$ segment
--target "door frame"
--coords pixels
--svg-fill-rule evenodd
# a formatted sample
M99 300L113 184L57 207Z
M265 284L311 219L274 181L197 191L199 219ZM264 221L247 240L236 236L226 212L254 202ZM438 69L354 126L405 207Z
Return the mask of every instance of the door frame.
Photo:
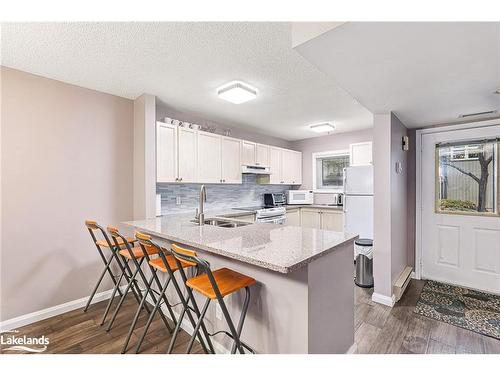
M500 117L492 119L472 122L466 122L458 124L430 127L416 130L415 143L416 163L415 176L416 174L415 189L416 198L415 207L415 213L416 217L415 224L415 279L421 279L422 273L422 179L422 144L423 136L427 134L447 132L457 130L462 130L474 128L480 128L500 125Z

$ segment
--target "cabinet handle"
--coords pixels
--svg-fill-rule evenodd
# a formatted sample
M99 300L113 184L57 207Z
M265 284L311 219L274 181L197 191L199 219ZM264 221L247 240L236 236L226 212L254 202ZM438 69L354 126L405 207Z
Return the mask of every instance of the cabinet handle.
M175 178L175 181L179 181L179 179L177 178Z
M224 180L223 178L223 182L226 182L225 178Z
M182 178L180 178L179 181L182 181Z

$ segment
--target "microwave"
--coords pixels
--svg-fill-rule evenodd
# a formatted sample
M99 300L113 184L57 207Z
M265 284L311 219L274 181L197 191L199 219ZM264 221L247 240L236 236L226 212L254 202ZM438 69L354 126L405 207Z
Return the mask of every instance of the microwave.
M287 202L289 205L300 204L313 204L314 198L313 191L311 190L290 190L288 191L287 192Z

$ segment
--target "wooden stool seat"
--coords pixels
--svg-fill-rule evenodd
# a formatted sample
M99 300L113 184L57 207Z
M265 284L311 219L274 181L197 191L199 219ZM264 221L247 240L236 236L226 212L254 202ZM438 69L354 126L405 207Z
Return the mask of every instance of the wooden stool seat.
M96 244L101 247L109 247L107 241L105 240L99 240L95 242L97 243ZM137 241L135 238L127 238L127 241L132 244L133 243ZM122 239L121 238L117 238L117 241L120 246L124 245L124 243ZM112 240L112 244L114 244L113 242Z
M213 276L223 298L224 297L241 289L255 284L255 279L252 278L227 268L222 268L212 272ZM216 299L217 297L206 273L187 280L186 285L211 299Z
M150 260L149 263L152 267L162 272L167 273L168 271L164 263L162 258L155 258L157 259ZM165 257L171 270L174 271L178 270L178 266L176 261L174 257L171 255L166 255ZM186 262L182 261L181 260L181 264L183 268L189 267L193 265Z
M133 254L136 259L139 259L145 256L145 255L141 247L135 247L131 249ZM148 255L151 255L158 254L158 250L156 248L149 246L151 247L145 247ZM128 250L129 249L123 249L119 251L120 255L128 259L132 259Z

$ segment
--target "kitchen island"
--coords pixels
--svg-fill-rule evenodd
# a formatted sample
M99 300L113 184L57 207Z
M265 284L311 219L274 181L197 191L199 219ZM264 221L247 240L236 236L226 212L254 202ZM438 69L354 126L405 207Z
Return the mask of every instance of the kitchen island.
M251 288L251 300L242 335L242 339L259 353L345 353L353 349L354 341L353 242L358 236L352 234L286 225L255 223L234 227L221 227L213 225L198 226L193 220L193 214L174 214L155 218L124 223L137 230L150 234L160 243L166 246L175 243L197 250L200 256L210 262L212 269L226 267L254 278L258 283ZM213 303L206 317L208 329L213 332L226 328L223 320L218 319L217 303ZM234 294L225 300L233 320L237 321L243 302L243 294ZM215 338L217 350L225 352L231 343L223 334ZM206 213L206 218L222 218L232 213L226 212ZM189 333L193 328L188 324L183 324L184 329ZM170 300L175 303L178 299L173 292Z

